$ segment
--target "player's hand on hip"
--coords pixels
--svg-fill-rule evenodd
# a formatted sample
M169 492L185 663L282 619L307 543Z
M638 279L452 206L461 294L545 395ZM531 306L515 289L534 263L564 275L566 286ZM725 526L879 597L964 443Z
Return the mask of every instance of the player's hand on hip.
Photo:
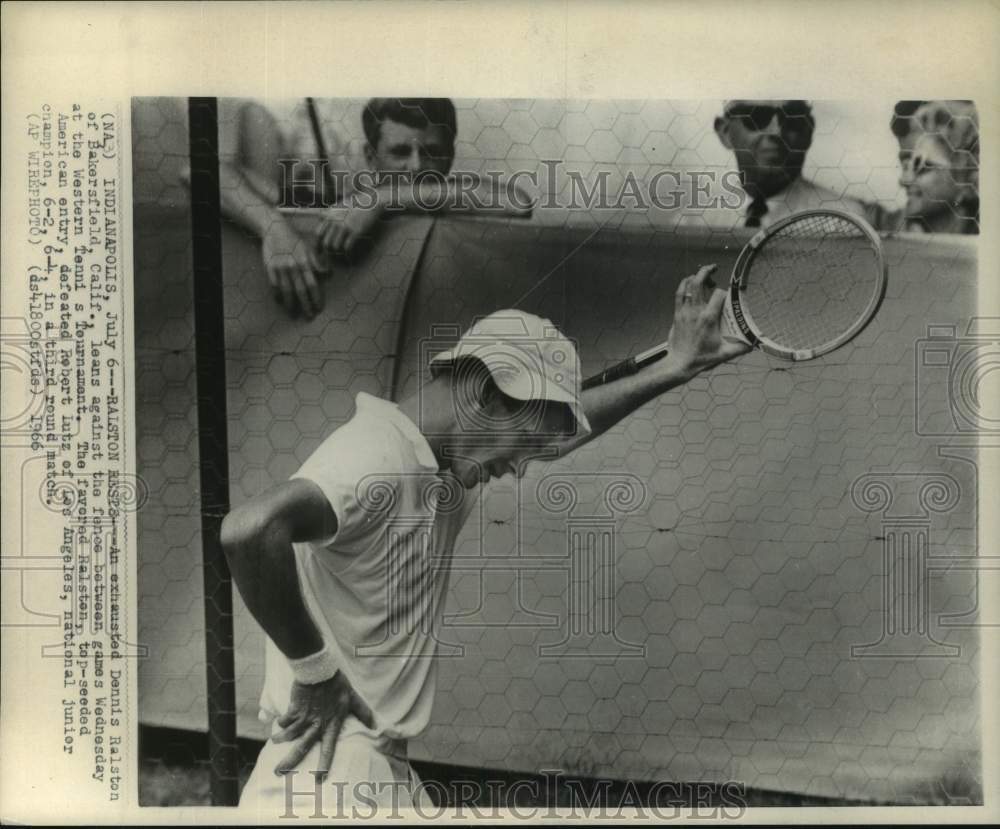
M322 309L324 302L323 292L319 277L321 269L308 240L304 239L283 219L272 223L262 238L262 252L265 268L276 300L286 308L292 316L303 315L310 320Z
M315 771L322 780L331 768L337 742L347 716L354 716L370 729L375 727L374 718L370 708L353 689L343 673L338 671L331 679L315 684L293 683L289 708L277 721L282 730L271 738L276 743L297 741L291 750L275 769L275 773L281 775L289 773L297 767L316 744L320 745L320 757Z
M700 267L696 274L687 277L680 282L675 297L674 321L670 332L668 349L673 358L683 369L693 375L750 351L750 346L734 338L724 336L722 314L727 292L718 288L711 275L717 270L716 264Z

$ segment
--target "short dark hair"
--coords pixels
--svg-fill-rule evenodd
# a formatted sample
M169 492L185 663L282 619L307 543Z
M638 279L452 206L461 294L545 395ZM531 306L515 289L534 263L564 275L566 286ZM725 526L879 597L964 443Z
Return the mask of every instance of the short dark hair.
M456 109L450 98L371 98L362 112L362 125L367 142L373 148L377 147L383 122L387 120L395 121L416 129L424 129L430 127L444 128L454 143L457 133Z
M927 101L911 100L902 100L895 104L894 111L890 123L890 128L893 134L900 138L907 136L913 128L913 117L916 112Z

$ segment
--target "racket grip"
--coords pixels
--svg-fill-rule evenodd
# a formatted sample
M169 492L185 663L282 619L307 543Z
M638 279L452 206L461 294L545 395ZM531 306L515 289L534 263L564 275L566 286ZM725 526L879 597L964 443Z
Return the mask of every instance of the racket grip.
M582 380L581 389L585 390L599 386L636 373L640 369L634 356L624 360L598 374Z

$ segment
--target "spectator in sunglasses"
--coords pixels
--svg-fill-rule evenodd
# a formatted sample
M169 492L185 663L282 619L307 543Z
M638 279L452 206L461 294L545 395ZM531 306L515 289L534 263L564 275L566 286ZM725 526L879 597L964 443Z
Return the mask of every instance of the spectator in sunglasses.
M814 208L833 208L863 215L864 209L860 203L803 177L802 170L812 140L815 124L810 104L803 100L733 100L725 102L722 115L715 119L715 130L723 145L734 152L742 184L748 198L744 221L746 227L765 227L777 220L800 210Z
M919 101L905 100L896 103L889 126L899 145L900 184L906 192L906 204L902 208L888 209L875 202L866 206L868 218L876 229L886 231L935 232L979 234L978 162L979 158L978 114L972 101Z
M911 149L905 156L901 153L901 186L905 189L907 198L904 210L907 229L932 233L979 234L979 133L978 114L973 101L925 101L914 114L915 135Z

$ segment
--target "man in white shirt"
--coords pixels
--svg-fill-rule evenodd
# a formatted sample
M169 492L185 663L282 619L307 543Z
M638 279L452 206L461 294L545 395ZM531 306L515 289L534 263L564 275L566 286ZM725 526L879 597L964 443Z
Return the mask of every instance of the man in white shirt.
M810 103L803 100L731 100L725 102L722 115L715 119L714 129L723 145L734 152L743 187L748 198L743 224L747 227L765 227L782 218L804 209L829 208L838 209L864 216L864 208L859 202L804 178L802 172L807 153L811 145L815 124Z
M415 395L396 404L361 394L354 418L331 434L293 477L232 511L222 524L222 542L242 598L270 639L262 712L275 719L272 733L240 800L264 821L285 813L288 791L316 788L324 814L371 802L394 807L427 804L426 796L406 759L406 740L422 732L430 715L436 682L436 637L454 542L481 484L507 473L520 475L530 458L567 452L600 434L650 399L747 350L744 345L723 339L719 324L725 293L714 285L711 265L679 283L668 355L631 376L581 392L580 364L574 346L546 320L510 309L479 320L452 350L433 358L432 377ZM308 783L288 786L279 775L302 771Z

